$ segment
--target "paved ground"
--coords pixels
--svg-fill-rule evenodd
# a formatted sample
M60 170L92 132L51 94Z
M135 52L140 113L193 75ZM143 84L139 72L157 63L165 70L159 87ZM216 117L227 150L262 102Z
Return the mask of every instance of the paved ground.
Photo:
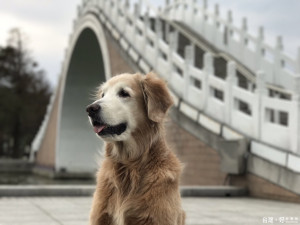
M212 198L202 197L200 198L183 198L183 206L187 213L187 225L221 224L232 225L236 224L240 225L267 224L300 224L300 204L287 203L274 201L262 200L250 198ZM91 197L33 197L11 198L0 198L0 225L87 225L89 209L91 204Z

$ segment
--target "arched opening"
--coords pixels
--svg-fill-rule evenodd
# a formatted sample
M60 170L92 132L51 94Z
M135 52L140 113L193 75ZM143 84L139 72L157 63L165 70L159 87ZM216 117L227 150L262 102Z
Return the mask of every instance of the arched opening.
M88 121L87 113L85 111L86 106L92 102L92 95L97 86L105 80L105 71L103 57L99 41L91 28L85 28L79 35L72 53L66 76L65 85L61 106L61 112L58 136L58 143L56 151L56 172L61 173L90 173L97 168L96 159L97 153L103 144L93 133L92 129Z

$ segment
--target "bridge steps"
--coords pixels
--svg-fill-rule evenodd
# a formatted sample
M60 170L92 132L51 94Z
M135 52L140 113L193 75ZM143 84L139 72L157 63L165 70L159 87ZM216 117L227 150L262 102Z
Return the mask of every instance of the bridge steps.
M28 162L27 160L17 159L1 159L0 162L0 173L12 173L16 172L25 173L31 172L33 164L33 163Z
M0 185L0 196L12 197L31 196L92 196L95 189L95 185L28 185L24 186L6 185ZM247 190L241 187L225 186L181 186L180 189L182 197L231 197L244 196L247 194Z

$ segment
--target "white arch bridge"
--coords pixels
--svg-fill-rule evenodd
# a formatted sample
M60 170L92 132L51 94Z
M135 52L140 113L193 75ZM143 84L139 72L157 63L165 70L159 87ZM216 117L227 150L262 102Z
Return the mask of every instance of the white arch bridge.
M97 150L103 145L92 135L84 110L85 106L90 102L90 94L97 85L116 73L139 71L146 73L153 70L168 82L176 103L170 114L172 121L201 141L212 147L220 156L217 162L222 173L234 175L239 174L244 178L243 182L250 187L258 180L280 187L282 192L287 191L292 195L300 193L300 49L296 59L287 56L283 51L282 37L278 37L274 47L265 42L263 28L259 29L257 36L250 35L247 31L247 20L243 18L242 27L233 26L232 13L228 12L227 18L220 18L217 4L214 12L208 11L206 1L201 5L194 0L174 1L166 1L163 8L156 9L145 0L132 5L128 1L110 0L84 0L78 8L78 14L66 53L59 84L51 99L45 119L32 145L31 159L36 161L37 171L57 176L90 175L97 167L95 158ZM180 137L170 137L171 142L177 143ZM189 154L188 150L181 154ZM253 180L248 177L258 177Z

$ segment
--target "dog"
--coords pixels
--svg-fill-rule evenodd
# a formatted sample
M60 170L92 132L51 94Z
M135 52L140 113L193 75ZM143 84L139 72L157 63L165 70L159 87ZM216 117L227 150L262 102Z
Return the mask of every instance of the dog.
M179 188L179 183L182 167L180 162L168 146L165 139L163 124L164 119L168 110L172 105L173 101L163 80L159 79L156 74L151 72L146 75L136 74L123 74L115 76L100 86L97 92L96 101L86 108L90 122L97 136L105 141L105 157L97 174L97 185L94 194L90 217L90 225L185 225L185 213L182 209Z

